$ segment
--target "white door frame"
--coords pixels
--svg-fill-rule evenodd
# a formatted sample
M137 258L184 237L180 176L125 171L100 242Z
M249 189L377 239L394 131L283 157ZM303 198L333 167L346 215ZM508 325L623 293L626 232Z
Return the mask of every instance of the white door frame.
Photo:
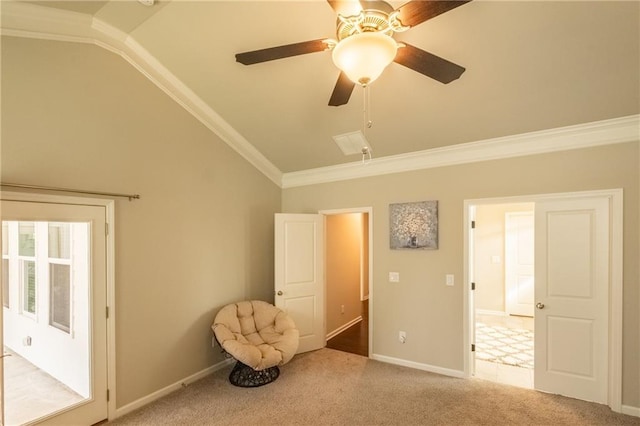
M464 200L463 226L464 232L464 282L468 284L463 287L463 357L465 378L474 375L473 366L474 355L471 351L474 318L470 278L471 264L473 258L470 253L470 211L475 205L490 204L501 204L553 200L598 197L604 197L609 198L611 227L611 261L609 299L608 307L609 311L608 390L608 405L614 412L622 412L622 352L623 260L623 189L618 189L579 192L544 194L496 198Z
M369 306L368 325L368 357L371 358L373 354L373 314L372 316L374 299L373 294L373 207L362 207L360 208L351 208L324 210L320 210L318 213L325 216L325 223L326 221L326 216L343 214L358 213L368 213L368 274L369 280L368 285L369 291L368 302ZM326 280L325 282L325 294L326 292Z
M107 329L107 384L109 392L108 409L108 420L113 420L116 416L116 353L115 344L116 340L115 315L115 245L114 241L115 231L115 202L111 199L90 198L33 193L28 193L0 191L0 200L7 201L32 202L59 204L93 206L104 207L108 229L106 237L106 283L107 291L106 298L108 310ZM0 332L0 348L3 343ZM0 331L1 327L2 322L0 321ZM2 315L0 310L0 319Z

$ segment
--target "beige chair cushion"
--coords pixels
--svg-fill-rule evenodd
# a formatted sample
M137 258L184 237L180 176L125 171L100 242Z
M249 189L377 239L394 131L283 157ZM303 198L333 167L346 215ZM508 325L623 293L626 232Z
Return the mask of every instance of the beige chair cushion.
M243 301L223 307L216 316L212 328L216 337L223 349L237 360L257 370L284 364L291 360L298 348L299 333L293 321L288 314L276 307L264 301Z

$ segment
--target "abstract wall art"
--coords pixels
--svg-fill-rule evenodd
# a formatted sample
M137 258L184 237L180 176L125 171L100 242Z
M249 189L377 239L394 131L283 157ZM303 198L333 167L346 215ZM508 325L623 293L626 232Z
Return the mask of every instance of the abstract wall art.
M438 201L423 201L421 202L399 203L389 205L390 228L390 248L396 250L425 250L438 248Z

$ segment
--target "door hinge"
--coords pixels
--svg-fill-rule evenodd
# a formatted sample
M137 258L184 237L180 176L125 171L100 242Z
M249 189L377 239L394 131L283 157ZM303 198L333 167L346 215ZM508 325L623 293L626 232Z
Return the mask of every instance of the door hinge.
M471 282L471 290L475 290L476 289L476 285L475 282Z
M474 352L475 352L475 344L471 344L471 351Z
M106 306L106 318L109 319L109 308L110 307Z
M472 222L471 220L471 229L475 229L476 225L476 223L474 219Z
M106 392L107 398L107 402L111 401L110 400L110 392L108 388Z
M105 235L108 236L109 234L109 224L107 223L105 223Z

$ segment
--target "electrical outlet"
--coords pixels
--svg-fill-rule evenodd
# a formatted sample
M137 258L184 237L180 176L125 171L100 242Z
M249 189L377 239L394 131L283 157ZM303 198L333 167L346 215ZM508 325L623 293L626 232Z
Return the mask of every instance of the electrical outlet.
M399 331L399 335L398 338L400 343L406 343L406 332L404 331Z
M341 305L341 314L344 314L345 312L345 306L343 305Z
M447 274L446 277L446 285L449 286L454 286L454 275L452 274Z
M389 272L389 282L399 282L400 280L400 276L398 272Z

